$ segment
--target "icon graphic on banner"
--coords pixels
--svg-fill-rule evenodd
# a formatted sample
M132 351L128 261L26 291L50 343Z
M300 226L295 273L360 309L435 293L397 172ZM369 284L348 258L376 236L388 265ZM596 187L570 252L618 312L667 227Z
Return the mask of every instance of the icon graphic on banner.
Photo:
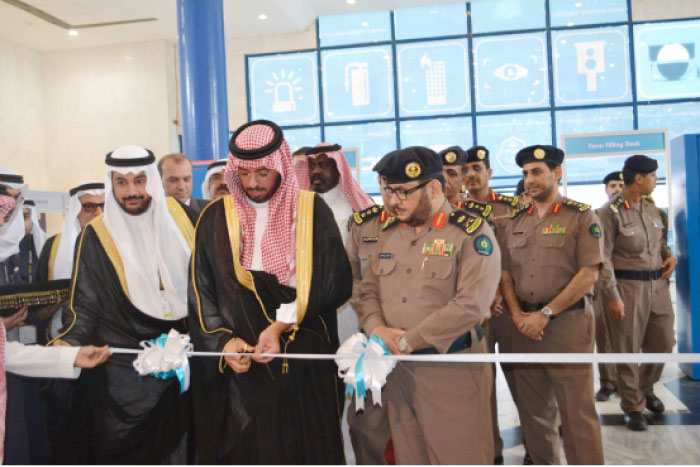
M447 103L447 91L446 80L445 61L434 61L428 56L426 51L421 58L420 63L420 67L425 69L427 106L444 105Z
M350 62L345 67L345 93L351 93L352 99L352 106L355 107L366 106L370 104L369 77L368 66L368 62Z
M695 44L691 43L671 43L673 44L658 45L649 47L649 57L652 68L652 81L678 81L696 78L697 74L692 72L697 70L698 66L694 63L695 55Z
M302 78L294 78L294 70L287 73L285 69L281 69L279 77L275 71L272 74L274 81L266 80L266 84L270 87L265 89L264 93L274 93L274 99L272 111L275 113L296 111L296 103L294 93L302 91L302 87L298 85Z
M595 92L598 90L597 75L605 72L605 58L604 49L606 41L593 41L591 42L583 42L575 43L577 58L577 68L578 74L585 75L587 82L586 90L589 92Z
M511 136L503 141L496 155L496 159L501 167L507 172L516 173L520 172L520 169L515 162L515 157L518 151L526 147L526 142L522 139L515 136Z
M493 75L498 78L505 81L515 81L519 79L524 78L528 75L528 69L521 65L516 63L507 63L500 66L493 71Z

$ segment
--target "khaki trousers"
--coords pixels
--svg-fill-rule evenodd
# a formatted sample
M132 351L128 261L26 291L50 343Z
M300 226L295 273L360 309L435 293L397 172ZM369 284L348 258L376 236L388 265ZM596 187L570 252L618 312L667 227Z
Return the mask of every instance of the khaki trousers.
M612 319L607 309L607 302L603 295L598 283L596 283L593 307L595 312L595 335L596 349L598 353L609 353L613 352L610 335L610 320ZM598 364L599 372L600 388L607 388L613 390L617 389L615 366L614 364Z
M514 333L518 332L513 323L508 311L504 310L500 316L494 316L487 320L483 327L487 342L489 353L495 353L496 342L498 343L499 353L512 353L512 341ZM503 456L503 443L500 433L498 414L496 383L496 378L497 374L495 364L492 365L493 379L493 389L490 400L495 456ZM501 368L503 372L512 397L517 407L519 407L516 390L513 364L501 364Z
M357 465L382 465L387 463L384 455L390 436L386 397L383 395L382 405L375 405L369 391L366 397L364 410L356 412L355 395L352 396L352 401L349 407L347 418L350 436Z
M667 280L661 279L652 281L618 280L618 290L625 306L625 316L623 320L610 320L611 341L614 351L620 353L664 353L671 352L675 344L674 327L674 317ZM664 364L616 364L618 390L621 401L621 408L626 413L644 410L646 396L653 393L653 386L660 378Z
M389 420L397 464L492 464L494 456L491 421L490 400L492 388L491 364L482 364L399 362L388 378L385 391L387 397ZM475 332L471 331L474 344L465 352L482 353L486 351L485 339L477 342Z
M565 455L568 464L604 464L599 417L595 408L592 364L518 365L515 373L516 384L522 413L521 423L529 454L535 464L562 464L559 448L558 424L556 406L561 417ZM594 313L588 298L585 309L569 310L559 315L545 327L543 340L536 341L518 333L514 340L514 351L528 353L592 353L594 349Z

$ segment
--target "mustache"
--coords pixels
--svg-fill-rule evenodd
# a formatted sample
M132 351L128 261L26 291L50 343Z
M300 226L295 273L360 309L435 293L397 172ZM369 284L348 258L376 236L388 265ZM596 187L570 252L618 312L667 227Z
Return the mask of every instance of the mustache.
M140 200L144 200L145 198L146 197L142 196L134 195L136 196L132 196L123 198L123 200L124 202Z

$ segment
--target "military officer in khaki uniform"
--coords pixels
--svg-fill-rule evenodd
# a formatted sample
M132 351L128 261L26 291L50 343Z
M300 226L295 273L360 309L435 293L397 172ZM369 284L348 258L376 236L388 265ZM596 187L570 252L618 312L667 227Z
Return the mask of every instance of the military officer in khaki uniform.
M489 316L489 307L495 295L500 271L500 252L491 229L483 220L451 207L443 195L441 161L432 150L419 146L391 152L382 173L387 177L385 191L397 216L386 222L362 284L359 312L361 328L382 338L392 353L442 354L455 352L483 353L487 350L480 323ZM494 455L489 402L492 389L491 365L485 364L463 364L399 362L389 377L384 389L397 464L491 464Z
M600 215L605 239L603 281L606 287L607 308L611 315L610 328L612 345L615 352L633 352L658 353L671 352L675 342L674 329L674 316L668 286L668 279L675 268L676 260L663 238L663 223L656 207L645 195L649 195L655 188L657 178L655 173L659 163L645 156L638 155L627 158L623 168L624 190L603 207ZM664 365L617 364L616 368L618 389L627 427L632 430L645 430L647 425L642 413L645 406L652 412L659 413L665 411L662 402L654 395L653 386L659 379Z
M608 353L613 352L610 339L609 326L609 315L606 308L607 301L603 296L605 287L602 283L603 279L603 274L601 274L594 288L594 305L596 329L596 347L598 353ZM617 389L615 370L615 365L601 363L598 365L599 369L600 388L594 397L598 401L608 401ZM605 176L603 183L609 200L615 197L622 191L624 184L621 171L614 171ZM596 214L600 217L601 208L596 210Z
M349 234L346 249L353 273L353 294L350 300L350 304L357 313L360 300L360 285L368 267L371 254L375 249L380 235L382 225L394 214L390 210L388 199L384 191L385 180L381 173L385 159L381 159L372 169L379 174L378 181L384 206L376 205L365 210L354 214L349 220ZM350 436L357 465L379 465L387 463L385 454L390 437L389 422L386 408L386 404L378 405L373 403L371 394L368 394L364 410L357 412L355 408L355 398L353 398L349 408L347 418Z
M503 233L503 266L501 289L513 321L519 332L514 336L513 351L528 353L594 352L594 317L590 296L602 263L602 239L597 217L590 207L562 197L558 192L558 184L562 176L563 150L550 146L538 145L525 148L516 155L516 163L523 168L525 188L533 199L533 204L514 212ZM535 464L561 464L556 412L549 409L555 399L561 418L567 464L603 464L600 424L594 405L593 373L592 364L562 365L531 364L517 367L515 377L522 416L521 421L529 454Z
M445 181L443 190L445 197L450 204L460 209L464 208L464 197L463 193L466 182L466 152L459 146L451 146L439 152L438 155L442 161L443 173L443 177Z

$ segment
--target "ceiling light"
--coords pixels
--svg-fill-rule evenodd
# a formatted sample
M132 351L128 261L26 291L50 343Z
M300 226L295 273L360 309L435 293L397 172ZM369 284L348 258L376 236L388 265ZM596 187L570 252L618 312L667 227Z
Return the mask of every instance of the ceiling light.
M258 19L263 20L269 19L268 18L267 14L263 13L261 13L258 15Z
M73 29L69 29L67 32L69 36L78 36L79 34L79 32L77 30Z
M346 0L346 3L349 5L354 5L356 2L356 0Z

